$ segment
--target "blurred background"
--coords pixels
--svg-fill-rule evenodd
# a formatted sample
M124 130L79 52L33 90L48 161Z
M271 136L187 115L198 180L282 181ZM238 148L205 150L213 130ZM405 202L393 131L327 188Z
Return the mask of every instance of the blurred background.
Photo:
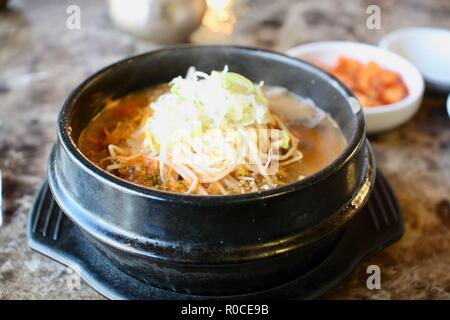
M46 162L51 147L55 140L57 114L64 100L73 88L94 71L118 60L170 44L186 43L201 44L231 44L260 47L283 52L302 43L327 40L347 40L376 44L385 35L400 28L425 26L450 29L450 0L353 0L345 1L323 0L144 0L127 1L119 0L102 1L81 0L0 0L0 111L0 167L2 179L3 224L0 228L0 299L26 298L101 298L84 283L73 290L66 290L72 275L63 267L30 251L26 243L26 219L34 194L46 175ZM361 266L351 279L328 298L416 299L450 299L450 159L450 123L445 107L446 95L428 90L419 111L412 120L397 129L370 137L376 153L377 163L396 191L405 215L407 233L402 241ZM382 289L371 291L365 285L367 264L379 264L383 272ZM379 6L381 15L380 27L372 29L367 26L368 8L372 5Z

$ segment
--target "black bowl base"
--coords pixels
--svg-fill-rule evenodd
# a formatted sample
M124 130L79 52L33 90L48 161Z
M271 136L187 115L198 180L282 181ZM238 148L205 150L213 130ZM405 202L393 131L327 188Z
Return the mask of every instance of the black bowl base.
M263 291L231 296L205 296L184 294L153 287L130 276L120 271L115 267L90 243L77 226L72 223L59 208L54 200L46 181L42 186L30 211L28 227L28 241L31 248L79 272L80 276L93 288L105 297L112 299L270 299L311 299L318 298L336 287L349 276L359 263L401 238L404 230L402 213L395 196L387 181L378 170L374 189L367 204L344 229L341 237L329 256L311 270L294 280Z

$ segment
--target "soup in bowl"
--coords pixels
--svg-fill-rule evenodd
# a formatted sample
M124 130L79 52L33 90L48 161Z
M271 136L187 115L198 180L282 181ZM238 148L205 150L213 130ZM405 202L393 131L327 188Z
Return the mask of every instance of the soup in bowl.
M121 270L153 286L178 292L210 296L238 294L265 289L294 279L321 261L332 248L346 224L367 201L374 179L374 164L369 145L365 140L364 118L359 103L339 81L310 64L273 52L240 47L220 46L183 46L159 50L121 61L93 74L69 96L59 116L58 141L49 160L49 184L55 199L65 212L108 259Z
M82 153L104 170L133 183L164 191L203 195L223 195L256 192L298 181L324 168L337 158L346 146L346 141L339 127L329 114L314 106L313 101L300 98L283 87L265 86L261 83L255 84L241 74L230 72L226 65L222 72L214 71L209 75L190 67L186 78L176 77L168 84L160 84L118 99L107 101L104 108L90 122L80 135L78 145Z

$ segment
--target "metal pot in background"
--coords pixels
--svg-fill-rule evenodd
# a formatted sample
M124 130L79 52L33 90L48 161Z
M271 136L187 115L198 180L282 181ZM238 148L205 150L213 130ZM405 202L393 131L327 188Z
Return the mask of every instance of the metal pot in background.
M206 4L205 0L135 0L131 1L125 0L109 0L109 11L111 19L117 27L140 39L159 43L170 44L186 42L188 37L200 24L206 9Z

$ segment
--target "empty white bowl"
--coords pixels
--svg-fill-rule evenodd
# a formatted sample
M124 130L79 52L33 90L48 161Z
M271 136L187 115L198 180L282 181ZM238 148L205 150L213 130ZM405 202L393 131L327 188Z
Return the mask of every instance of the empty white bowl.
M446 92L450 92L450 30L434 28L408 28L395 31L382 38L379 44L379 46L400 55L408 60L416 66L424 76L426 82L435 89Z
M363 63L374 61L383 68L394 71L400 74L408 90L408 96L401 100L395 103L367 108L363 108L366 117L367 133L377 133L392 129L408 121L417 111L422 101L424 90L424 82L421 74L417 68L408 61L400 56L389 51L378 47L362 43L341 41L331 41L329 42L318 42L301 45L288 50L286 54L308 61L310 61L332 66L336 64L340 56L344 56L355 59Z

